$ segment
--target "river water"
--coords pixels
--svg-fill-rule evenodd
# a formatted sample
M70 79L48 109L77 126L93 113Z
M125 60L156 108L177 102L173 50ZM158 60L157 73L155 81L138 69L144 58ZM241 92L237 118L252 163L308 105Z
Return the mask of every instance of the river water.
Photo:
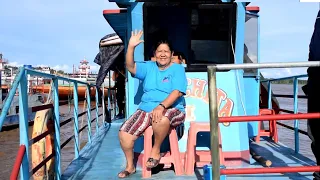
M0 132L0 179L7 179L10 175L19 146L19 130L15 129L10 131ZM63 172L69 164L74 158L74 144L72 139L62 150L61 155L61 166ZM294 132L281 126L278 126L279 137L279 141L291 148L294 148ZM303 134L299 134L300 144L300 153L304 155L313 160L315 160L310 147L311 142L309 138ZM61 144L67 139L74 134L73 121L61 127ZM273 84L272 88L275 94L293 94L293 86L289 85ZM277 98L280 104L280 108L289 110L293 110L293 99L287 98ZM69 118L73 116L73 108L68 106L61 106L60 108L61 116L62 120ZM307 99L299 99L299 112L307 112ZM82 148L87 141L87 128L82 131L80 142ZM79 128L87 124L86 115L85 116L79 118ZM299 128L307 132L307 127L306 120L301 120ZM79 113L84 111L84 104L79 101ZM92 134L95 134L96 121L91 124ZM288 125L293 126L293 121L279 121ZM92 118L96 117L94 110L90 113ZM301 86L299 86L299 95L304 95L301 89ZM32 127L29 127L29 137L31 137ZM99 119L99 124L101 127L102 121L102 116ZM94 102L90 107L95 107Z

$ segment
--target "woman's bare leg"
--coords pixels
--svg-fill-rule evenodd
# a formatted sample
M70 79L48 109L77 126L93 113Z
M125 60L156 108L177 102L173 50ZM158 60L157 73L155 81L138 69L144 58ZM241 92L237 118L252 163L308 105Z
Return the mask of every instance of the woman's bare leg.
M127 163L126 166L125 171L127 171L130 173L135 172L135 167L133 162L134 156L133 149L135 140L138 138L137 136L129 134L129 133L123 131L119 131L119 135L120 143L122 149L125 155ZM119 177L125 177L125 174L121 173L119 173Z
M156 123L152 123L153 132L155 140L154 143L153 147L151 151L151 155L150 157L155 159L158 160L160 159L160 148L163 141L166 137L168 134L170 127L170 122L168 118L164 116L163 116L161 120ZM147 163L147 166L153 166L153 164L149 162L145 162Z

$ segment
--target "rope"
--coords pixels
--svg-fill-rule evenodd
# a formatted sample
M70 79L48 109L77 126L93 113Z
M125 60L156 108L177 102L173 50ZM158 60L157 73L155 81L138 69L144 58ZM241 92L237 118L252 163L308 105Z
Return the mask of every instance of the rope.
M247 115L245 106L243 100L244 102L241 89L240 85L240 81L238 73L239 70L236 70L236 74L235 72L237 79L237 86L239 91L241 104L244 111L244 115ZM234 57L234 61L236 61L235 50L234 52L233 42L232 44L233 40L232 35L231 36L231 44L232 52Z

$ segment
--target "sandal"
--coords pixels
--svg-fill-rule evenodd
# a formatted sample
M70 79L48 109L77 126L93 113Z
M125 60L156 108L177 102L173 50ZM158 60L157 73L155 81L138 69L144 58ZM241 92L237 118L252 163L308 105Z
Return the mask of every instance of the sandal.
M131 175L135 174L136 172L137 171L131 172L131 173L125 170L124 170L119 173L118 174L118 179L119 178L126 178L130 176ZM120 174L124 174L126 176L122 177L119 176Z
M155 167L159 164L160 160L159 158L159 160L152 158L148 158L147 162L148 164L148 162L153 164L154 165L150 165L148 166L147 164L147 168L151 168L150 169Z

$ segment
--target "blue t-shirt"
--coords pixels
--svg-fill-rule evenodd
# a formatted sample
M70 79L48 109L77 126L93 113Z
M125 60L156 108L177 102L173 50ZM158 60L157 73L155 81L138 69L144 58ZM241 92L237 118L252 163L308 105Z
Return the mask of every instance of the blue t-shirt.
M187 81L184 67L178 64L173 64L165 70L160 70L155 62L151 61L145 61L141 62L136 62L136 74L133 76L136 78L143 81L143 94L141 100L141 104L138 108L146 112L151 112L155 108L163 101L164 101L173 90L177 90L185 95L187 87ZM170 107L176 108L185 113L184 106L184 97L182 96Z

